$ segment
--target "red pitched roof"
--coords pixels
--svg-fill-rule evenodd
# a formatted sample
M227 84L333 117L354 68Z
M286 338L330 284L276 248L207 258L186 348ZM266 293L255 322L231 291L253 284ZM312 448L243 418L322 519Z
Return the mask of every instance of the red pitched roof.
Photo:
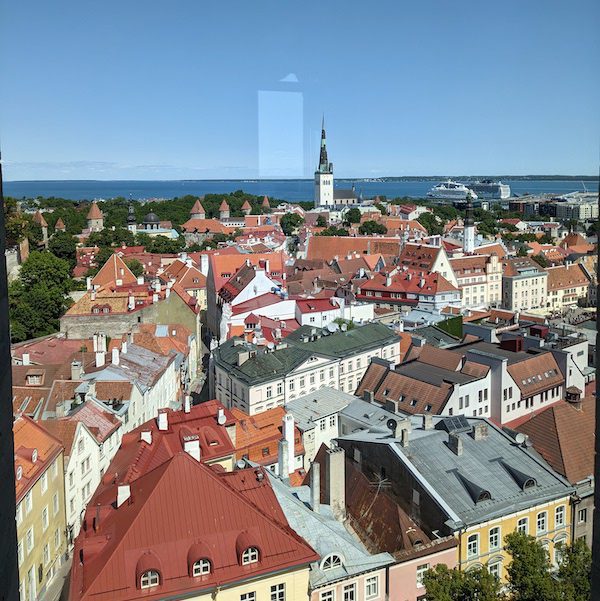
M87 217L88 220L97 219L101 219L103 218L103 214L99 208L96 202L97 201L93 201L88 212Z
M110 476L111 469L88 505L82 530L75 543L74 557L84 559L73 563L69 596L71 600L119 601L141 598L153 600L208 594L215 589L268 574L305 566L318 559L318 555L288 526L265 473L261 468L241 470L232 474L225 474L196 461L186 453L178 453L153 470L144 472L131 482L129 500L115 508L118 485ZM154 569L160 572L160 586L140 592L139 579L146 569ZM211 561L211 573L201 578L190 577L192 564L203 557ZM259 563L241 565L241 553L251 546L259 549Z
M106 262L92 280L93 286L107 286L111 284L116 284L120 281L119 285L123 286L137 284L137 278L122 259L117 254L113 254Z
M265 195L262 202L262 207L265 208L270 208L270 204L267 196Z
M219 207L219 211L227 211L229 210L229 206L226 200L224 199L220 205Z
M42 227L47 227L48 225L46 221L41 212L41 211L37 210L33 217L33 221Z
M190 209L190 214L205 214L205 211L199 199L197 199L194 204L191 210Z
M246 199L243 204L241 208L241 210L251 210L252 207L251 206L247 199Z

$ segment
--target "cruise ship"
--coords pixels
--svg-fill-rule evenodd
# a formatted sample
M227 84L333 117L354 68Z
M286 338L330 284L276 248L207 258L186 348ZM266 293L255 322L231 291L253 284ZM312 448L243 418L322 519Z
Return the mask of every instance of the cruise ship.
M471 189L462 184L451 180L447 180L431 188L427 194L429 198L439 199L462 200L466 200L468 193L474 201L478 198L477 194Z
M475 192L480 198L491 199L505 199L511 197L511 190L510 185L503 183L500 181L495 181L488 179L484 179L484 180L468 183L469 188Z

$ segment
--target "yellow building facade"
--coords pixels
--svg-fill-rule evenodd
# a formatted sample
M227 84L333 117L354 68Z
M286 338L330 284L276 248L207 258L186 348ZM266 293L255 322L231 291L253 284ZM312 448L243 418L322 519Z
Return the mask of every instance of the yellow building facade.
M43 595L56 576L65 558L67 550L66 531L66 519L64 489L64 458L62 445L39 425L28 418L20 417L14 423L15 451L17 545L20 585L20 601L35 601Z
M504 538L511 532L518 531L536 538L546 549L553 564L557 563L556 545L560 543L568 544L571 540L571 504L569 495L561 498L470 527L459 534L459 565L462 570L468 570L477 567L485 567L502 581L506 581L506 569L512 558L504 549Z

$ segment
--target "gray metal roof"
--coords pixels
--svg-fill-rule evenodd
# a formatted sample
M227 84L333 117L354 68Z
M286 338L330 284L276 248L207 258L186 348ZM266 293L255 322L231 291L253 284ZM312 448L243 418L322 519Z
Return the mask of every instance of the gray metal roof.
M463 453L459 457L448 447L448 433L441 427L444 417L433 416L434 430L423 430L421 416L413 416L412 420L412 430L408 447L402 447L397 439L391 438L388 433L383 435L365 431L343 436L340 440L353 440L365 443L389 445L397 457L446 512L451 522L462 522L467 525L477 524L569 495L574 490L567 481L551 469L549 465L516 443L505 433L483 418L466 418L470 426L485 423L488 427L488 436L482 440L475 441L469 433L458 434L463 444ZM517 472L535 479L536 485L523 490L518 482ZM475 502L472 491L477 489L488 491L492 499ZM450 527L458 528L456 523Z
M356 191L352 189L346 189L334 188L334 199L346 199L350 198L354 199L358 198Z
M403 413L394 413L387 410L377 403L370 403L355 396L351 402L339 412L340 426L348 432L354 432L363 430L389 435L390 431L387 426L388 420L393 419L397 421L409 416Z
M292 414L299 428L303 432L314 428L321 418L337 413L349 404L356 400L354 396L339 390L327 387L325 387L291 401L286 404L286 411Z
M437 386L441 386L444 381L461 384L463 384L481 379L484 376L476 376L456 371L449 370L417 361L412 361L405 364L401 364L395 367L395 371L407 377Z
M377 569L395 562L394 558L388 553L370 554L360 541L347 531L342 524L336 520L329 506L320 504L318 513L313 512L310 506L310 488L306 486L292 487L284 483L276 476L269 474L274 492L291 527L315 549L322 559L334 552L342 557L343 566L325 571L320 569L320 562L312 562L309 577L310 589L318 588L355 575Z

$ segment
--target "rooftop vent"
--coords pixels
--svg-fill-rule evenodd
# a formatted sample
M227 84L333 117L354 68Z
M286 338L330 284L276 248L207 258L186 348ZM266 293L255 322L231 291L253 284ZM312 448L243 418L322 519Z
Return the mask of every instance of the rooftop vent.
M473 482L467 478L463 475L457 470L456 475L470 496L474 503L478 503L487 500L491 500L492 498L490 491Z
M513 479L523 491L533 487L537 486L537 481L534 477L530 476L519 470L511 466L506 462L501 460L500 462L501 464L511 476Z

